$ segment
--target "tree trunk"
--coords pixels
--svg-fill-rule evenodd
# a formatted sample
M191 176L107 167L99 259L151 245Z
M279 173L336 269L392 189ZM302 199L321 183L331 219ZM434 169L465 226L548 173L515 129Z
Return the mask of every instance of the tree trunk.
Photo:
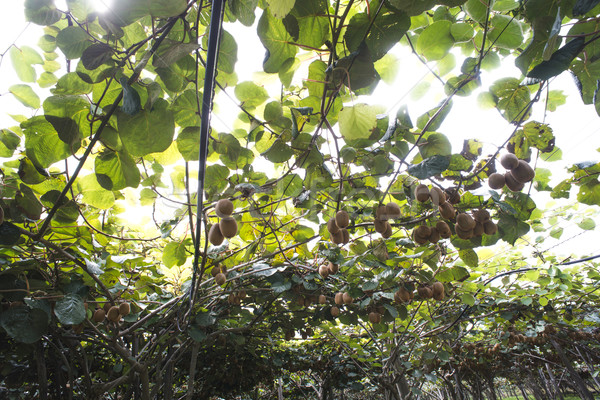
M529 400L529 398L525 389L522 384L519 384L518 386L524 398L524 400Z
M585 383L581 377L577 372L566 355L564 351L560 345L555 339L551 339L551 343L557 352L563 363L569 372L575 386L582 399L589 400L594 400L593 396L588 390Z
M42 341L38 341L35 350L35 357L37 369L38 386L39 396L39 400L48 400L48 384L47 373L44 354L44 346Z
M555 398L559 398L560 400L564 400L564 398L558 384L557 383L555 377L549 364L547 362L546 364L546 369L554 390L555 396Z

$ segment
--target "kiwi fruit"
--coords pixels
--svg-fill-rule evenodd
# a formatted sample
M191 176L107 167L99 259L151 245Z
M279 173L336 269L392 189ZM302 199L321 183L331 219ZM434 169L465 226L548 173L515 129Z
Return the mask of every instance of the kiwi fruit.
M349 224L349 215L345 210L341 210L336 213L335 218L336 225L340 228L347 228Z
M340 312L340 309L338 307L334 306L332 308L331 306L330 312L331 316L335 318L339 316Z
M411 298L411 294L410 293L406 288L402 287L400 287L398 291L397 290L398 296L403 303L407 303L410 302Z
M479 209L473 212L473 218L478 222L483 223L489 220L490 219L490 215L488 211L484 209Z
M485 233L483 223L476 221L476 224L473 230L473 235L477 237L479 237L483 235Z
M92 319L95 323L99 323L103 322L106 316L106 312L102 309L99 308L98 310L97 308L93 314Z
M431 230L431 232L428 238L428 240L432 243L437 243L440 239L440 234L437 228L433 227L429 230Z
M506 182L505 181L505 177L503 174L497 173L493 173L489 176L488 180L488 184L491 189L493 189L498 190L503 188Z
M339 230L338 226L336 224L335 218L332 218L328 220L327 225L327 230L328 230L330 234L335 234L340 231Z
M338 245L343 243L344 236L342 231L341 229L336 232L337 233L332 233L331 236L331 240L333 243Z
M232 305L239 305L240 303L240 301L238 297L233 293L231 293L228 297L228 303Z
M348 292L344 292L342 296L343 303L346 304L352 304L354 300L349 294Z
M378 312L374 311L373 311L368 314L369 319L370 323L374 324L382 322L381 321L381 316Z
M415 197L418 201L423 203L427 201L430 197L430 192L427 186L423 184L419 184L415 189Z
M399 205L393 202L390 202L385 206L388 218L391 219L397 219L401 217L401 210Z
M493 221L489 220L483 224L484 232L487 235L494 235L497 231L497 226Z
M213 224L210 229L209 231L209 235L208 235L210 243L213 245L218 246L222 244L224 240L224 236L221 232L219 224Z
M431 233L431 231L429 227L425 226L418 226L413 232L413 240L418 244L426 244Z
M445 219L446 219L450 220L454 218L456 212L454 208L450 202L446 202L439 205L438 209L440 213L441 216Z
M451 203L453 205L460 203L461 197L459 192L457 188L453 187L455 188L449 188L445 189L446 197L447 201Z
M220 230L222 234L225 238L232 238L237 234L237 230L238 228L236 220L232 217L225 217L220 220L219 225Z
M109 310L112 306L113 305L109 302L108 302L103 305L103 311L104 309L105 313L108 313Z
M513 153L508 153L501 157L500 162L503 167L508 170L512 170L518 166L519 160L516 155L512 154Z
M347 229L343 228L342 230L341 228L342 236L342 243L345 244L349 243L350 237L349 238L349 233Z
M327 265L321 265L320 267L319 265L318 271L322 278L326 279L329 275L329 269Z
M343 297L343 293L341 292L339 292L335 294L334 301L337 305L340 305L344 304Z
M425 299L430 299L432 296L432 289L427 286L420 286L417 288L417 292L420 298Z
M450 238L452 233L449 226L448 225L445 221L438 221L436 224L436 228L442 238Z
M521 183L526 183L532 181L535 176L535 172L531 166L527 162L523 160L518 160L518 164L515 168L511 170L511 174L515 179L517 181Z
M288 330L285 332L285 336L284 336L286 341L290 341L295 335L295 331L293 330Z
M385 232L382 233L382 237L386 239L392 236L393 232L391 224L388 222L386 222L386 228Z
M524 183L518 182L512 174L512 172L507 172L505 175L506 186L512 191L515 192L521 191L524 187Z
M376 210L375 215L376 215L376 219L378 219L381 221L386 221L389 219L388 214L387 207L383 205L379 205Z
M219 272L220 274L221 270L220 266L216 265L218 266L216 266L211 269L211 273L212 277L215 277Z
M319 294L318 300L319 304L326 304L327 300L326 296L322 294L320 296Z
M476 224L475 220L468 214L464 213L461 213L457 215L456 220L458 226L463 230L473 230Z
M111 306L107 314L107 317L109 321L113 322L117 322L120 320L119 307L117 306Z
M430 191L430 196L432 200L432 203L437 206L446 202L446 198L445 194L441 189L437 187L433 187Z
M219 272L214 278L217 285L221 286L225 284L227 279L225 274L221 272Z
M332 275L336 274L339 270L339 265L331 262L329 262L328 266L329 274Z
M218 216L222 218L230 216L233 212L234 206L232 202L228 199L221 199L216 203L215 208L215 212Z
M443 300L445 293L444 287L442 283L440 282L434 282L432 286L432 294L434 299L440 301L438 300Z
M455 227L456 234L460 239L467 240L472 238L474 234L473 229L467 230L462 229L458 224Z
M383 234L386 231L387 227L387 221L383 221L377 218L374 221L374 227L376 232L379 233Z
M245 299L247 295L246 291L243 289L242 288L239 292L238 290L237 297L241 299Z
M125 316L129 315L131 310L130 303L126 302L122 302L124 303L119 304L119 313L123 316Z

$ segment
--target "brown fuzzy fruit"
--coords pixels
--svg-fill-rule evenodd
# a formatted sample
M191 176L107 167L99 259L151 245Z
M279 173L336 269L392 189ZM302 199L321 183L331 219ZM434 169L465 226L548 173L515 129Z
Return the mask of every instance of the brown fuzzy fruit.
M352 304L354 300L349 294L348 292L344 292L342 297L344 305L345 304Z
M376 218L380 220L381 221L386 221L389 219L387 209L387 207L383 205L379 205L376 210Z
M382 233L382 237L386 239L392 236L393 232L391 224L388 222L386 222L386 228L385 232Z
M318 299L319 304L326 304L327 299L325 295L321 294Z
M337 305L340 305L344 304L343 297L343 293L341 292L339 292L335 294L334 301Z
M336 226L335 218L330 218L327 223L327 230L328 230L330 234L334 234L340 231L339 230L339 229L337 225Z
M387 228L387 221L383 221L379 219L376 218L374 221L374 227L376 232L381 234L385 232Z
M506 182L505 181L505 177L503 174L497 173L493 173L489 176L488 180L488 184L491 189L493 189L498 190L503 188Z
M489 220L483 224L484 232L487 235L494 235L497 231L497 226L493 221Z
M103 305L103 310L106 312L104 313L108 313L109 310L112 306L112 304L108 302Z
M421 286L417 288L417 292L420 298L425 299L430 299L432 296L432 289L427 286Z
M117 306L112 306L109 310L107 314L107 317L109 321L114 322L118 322L120 318L119 311L119 307Z
M232 202L228 199L221 199L216 203L215 208L215 212L217 216L222 218L230 216L233 212L234 206Z
M452 233L449 226L448 225L445 221L438 221L436 224L436 228L439 233L441 238L450 238Z
M332 275L336 274L339 270L339 265L331 262L329 262L328 266L329 274Z
M523 160L519 160L517 166L510 172L515 179L516 180L521 183L526 183L532 181L535 176L535 172L531 166L527 162Z
M213 267L211 270L211 274L214 278L219 272L220 274L221 270L220 266L216 265L218 266Z
M369 313L369 321L373 324L380 323L381 321L381 315L377 312L374 311Z
M432 229L431 227L431 232L428 238L428 240L432 243L437 243L440 239L440 234L437 228L433 227Z
M340 245L338 244L342 244L344 237L342 230L340 229L335 233L331 234L331 241L335 244Z
M473 230L473 235L477 237L479 237L483 235L484 233L484 228L483 223L477 221L474 229Z
M456 220L458 226L463 230L470 230L474 229L476 223L474 219L468 214L465 213L461 213L457 215Z
M350 239L348 230L344 228L345 229L341 229L342 235L342 243L345 244L349 243L349 241Z
M484 209L480 209L473 212L473 217L475 221L483 223L489 220L490 219L490 215L488 211Z
M524 187L524 184L516 180L514 176L513 177L512 172L507 172L505 175L506 186L512 191L515 192L521 191Z
M419 184L415 189L415 198L420 202L425 202L430 198L430 194L429 190L427 186L423 184Z
M501 157L501 158L500 162L503 167L508 170L511 170L517 167L519 160L516 155L512 154L513 153L508 153Z
M422 225L418 227L413 231L413 240L418 244L423 244L427 243L428 240L431 233L431 229L428 226Z
M461 198L460 194L457 188L449 188L445 189L447 201L451 203L452 205L460 203L461 199Z
M225 238L232 238L237 234L237 230L238 228L236 220L232 217L226 217L221 219L219 223L219 227L221 232Z
M439 211L441 216L445 219L452 220L455 216L456 212L454 208L450 202L446 202L446 203L441 204L438 208Z
M92 319L95 323L99 323L103 322L106 316L106 311L105 313L104 309L96 309L92 317Z
M122 316L126 316L129 315L131 310L130 303L126 302L124 302L119 305L119 312Z
M432 203L437 206L446 202L446 198L445 194L441 189L437 187L433 187L430 191L430 196L432 200Z
M216 246L220 245L224 242L224 237L222 233L221 234L220 225L218 224L213 224L210 229L209 231L209 235L208 235L210 243Z
M340 312L340 309L338 307L334 306L330 308L330 314L335 318L339 316Z
M473 230L466 230L462 229L459 225L456 225L455 228L456 234L460 239L467 240L472 238L474 234Z
M340 228L347 228L349 224L349 215L345 210L341 210L336 213L335 219L336 225Z
M440 282L434 282L432 286L432 294L434 299L439 301L444 299L445 294L444 285Z
M385 206L387 215L389 219L397 219L401 217L401 211L400 207L397 203L391 202Z
M319 265L318 271L322 278L326 279L329 275L329 269L327 265L321 265L320 267Z
M221 286L225 284L227 279L225 274L221 272L219 272L214 278L217 285Z
M398 296L398 297L403 303L407 303L410 302L411 298L411 293L404 287L400 287L398 291L397 290Z

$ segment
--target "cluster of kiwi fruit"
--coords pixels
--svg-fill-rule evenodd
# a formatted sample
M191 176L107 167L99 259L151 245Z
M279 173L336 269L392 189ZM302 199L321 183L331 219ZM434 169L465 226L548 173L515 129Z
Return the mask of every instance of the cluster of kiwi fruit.
M466 213L461 213L457 215L455 228L456 234L459 238L467 240L473 237L478 237L484 234L489 235L494 235L497 231L497 225L490 219L490 215L488 211L484 209L479 209L472 212L472 216Z
M126 302L122 302L117 305L111 305L111 303L105 303L103 308L97 308L92 315L92 320L96 323L100 323L107 319L111 322L118 323L122 317L126 316L131 313L131 308L130 303Z
M339 265L331 262L328 262L328 263L320 265L318 269L318 271L320 275L323 279L325 279L330 275L336 275L339 270Z
M211 270L211 274L214 278L217 285L222 286L226 283L227 279L227 268L223 265L216 265L218 266L214 266Z
M407 290L404 286L400 286L400 288L394 294L394 300L398 303L402 304L403 303L409 303L413 300L414 296L414 291L410 290Z
M228 303L232 305L240 305L242 301L246 298L246 290L242 289L236 292L232 292L228 297Z
M335 318L339 316L340 312L341 312L339 307L338 306L345 305L349 305L353 303L354 302L354 298L347 292L337 292L334 297L334 301L336 305L336 306L332 306L330 310L331 315Z
M444 191L438 187L434 187L430 190L425 184L419 184L415 189L415 197L417 201L424 203L430 200L434 205L438 207L441 216L446 219L450 220L454 218L456 212L453 205L459 203L461 199L459 192L455 189L448 189Z
M436 243L443 238L451 238L452 233L448 224L444 221L438 221L434 227L430 227L426 225L421 225L415 228L413 232L413 240L418 244L422 245L428 243L426 242Z
M347 244L349 241L349 233L347 230L350 221L349 218L349 214L344 210L339 210L334 217L331 218L327 223L327 229L331 236L331 239L334 244Z
M488 177L488 185L493 189L502 189L505 185L513 192L521 191L524 187L525 184L533 180L535 176L535 171L525 160L521 160L515 155L511 153L508 153L501 158L500 163L507 171L505 174L493 173Z
M372 308L368 315L369 321L370 323L375 324L380 323L383 315L385 312L385 308L381 305L377 305Z
M423 300L427 300L432 298L437 301L442 301L445 297L445 290L444 286L441 282L437 282L437 281L430 285L420 285L417 289L418 294Z
M237 233L238 228L236 220L231 216L234 209L233 203L228 199L220 199L215 206L215 212L220 219L219 223L212 225L209 231L208 236L210 243L216 246L221 245L225 238L233 238Z
M379 205L376 210L376 216L374 220L374 225L375 231L381 234L383 238L388 239L392 234L392 227L389 221L391 219L397 219L401 217L401 210L398 204L391 202L385 205Z

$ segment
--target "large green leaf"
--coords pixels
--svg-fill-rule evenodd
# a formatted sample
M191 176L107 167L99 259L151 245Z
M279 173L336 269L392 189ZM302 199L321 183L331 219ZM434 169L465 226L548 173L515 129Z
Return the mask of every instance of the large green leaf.
M32 308L22 305L13 307L0 314L0 324L5 330L9 336L18 341L24 343L34 343L40 339L46 332L49 324L49 319L46 312L38 308Z
M175 126L173 113L167 107L166 101L160 99L155 102L154 107L150 110L145 109L132 116L124 113L118 113L118 127L119 135L124 146L132 156L143 156L151 153L164 151L171 145L174 135Z
M254 22L255 18L255 10L258 4L258 0L229 0L225 3L227 7L230 11L243 25L248 26L252 26Z
M531 97L529 88L525 86L521 86L519 82L516 78L504 78L495 82L490 89L491 93L495 96L498 110L499 109L506 120L512 123L527 119L530 114L528 107L530 103Z
M265 102L268 98L268 93L263 87L259 86L253 82L249 81L245 81L238 84L235 88L234 92L236 97L242 104L246 109L253 109Z
M291 43L295 41L287 30L282 20L274 17L267 8L263 13L259 21L257 29L258 35L267 52L263 64L264 71L268 73L278 73L283 67L293 59L297 52L297 47Z
M520 22L506 15L498 14L495 14L489 23L491 28L488 33L490 42L495 46L508 49L514 49L520 46L523 41L523 34Z
M356 105L343 108L339 114L339 125L341 135L347 140L368 139L371 135L377 126L377 116L381 110L379 107L365 104L356 104Z
M437 2L436 0L389 0L390 5L395 8L403 11L410 16L418 15L424 12L431 9Z
M11 47L9 52L12 64L15 71L20 80L24 82L35 82L37 74L32 64L42 64L44 59L32 48L28 46L21 46L18 48L14 46Z
M57 9L54 3L54 0L25 0L25 19L36 24L45 26L54 24L59 20L62 14Z
M36 165L43 168L47 168L52 164L58 161L65 159L78 149L78 146L73 147L61 140L57 132L50 122L48 122L44 116L36 116L22 123L21 126L25 133L25 143L26 153L29 159Z
M103 16L105 20L118 27L124 27L145 16L149 15L153 17L163 18L176 16L185 11L187 5L185 0L130 0L126 1L115 1Z
M162 261L168 269L174 266L180 266L184 264L187 259L186 247L185 242L173 242L167 243L163 249Z
M90 174L77 179L76 183L82 196L82 201L91 206L101 209L109 209L115 204L115 197L113 192L102 187L94 174Z
M266 159L274 163L279 163L284 162L289 160L294 153L290 146L280 140L276 140L273 144L267 151L262 154Z
M335 62L333 70L333 77L328 76L327 81L332 82L335 87L340 86L340 81L354 91L364 88L373 87L380 79L373 62L370 51L365 42L362 42L358 49L347 56L339 59ZM330 72L329 68L327 71Z
M199 158L200 128L199 127L187 127L179 132L176 140L177 148L183 157L185 161L197 161Z
M40 107L40 98L29 85L23 84L12 85L9 89L10 93L14 95L17 100L27 107L36 109Z
M450 157L439 155L435 155L431 157L424 160L418 164L409 166L407 170L408 173L418 179L425 179L429 178L433 176L439 175L449 167L450 163Z
M95 170L96 178L101 187L105 189L114 191L123 189L126 187L132 187L134 188L138 186L141 178L140 173L135 162L128 153L122 151L118 152L107 150L100 154L95 161Z
M8 158L12 157L12 156L19 145L21 141L20 137L10 130L6 129L0 129L0 157Z
M279 18L283 18L291 11L294 6L296 0L266 0L269 6L269 11L274 17Z
M76 59L81 57L83 53L92 43L88 34L77 26L68 26L59 32L56 39L57 44L60 49L68 59Z
M416 47L417 52L429 61L433 61L440 60L446 56L454 44L454 39L451 33L452 21L441 20L435 22L426 28L418 37Z
M61 324L70 325L76 325L81 323L85 320L86 312L83 298L77 294L73 293L66 293L63 298L56 302L54 308L54 313Z
M437 155L446 156L450 156L452 152L451 144L448 138L444 135L440 133L431 133L426 136L424 136L422 141L419 146L419 151L423 159L426 159Z

